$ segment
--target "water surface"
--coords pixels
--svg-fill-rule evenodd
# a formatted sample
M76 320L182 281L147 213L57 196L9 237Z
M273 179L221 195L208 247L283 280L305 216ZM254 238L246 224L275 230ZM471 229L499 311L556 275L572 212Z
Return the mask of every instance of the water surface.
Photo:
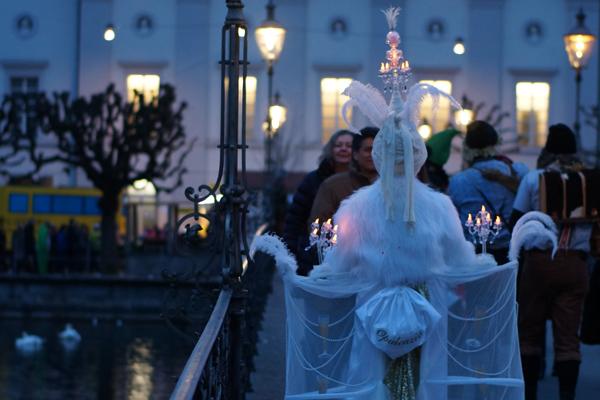
M0 399L47 400L87 399L112 400L139 400L168 398L193 348L193 344L184 339L162 322L135 322L108 320L95 321L91 320L70 321L83 338L76 348L70 348L62 343L57 335L64 327L66 321L31 319L0 319ZM41 351L26 353L15 349L15 340L23 331L42 337L45 341Z

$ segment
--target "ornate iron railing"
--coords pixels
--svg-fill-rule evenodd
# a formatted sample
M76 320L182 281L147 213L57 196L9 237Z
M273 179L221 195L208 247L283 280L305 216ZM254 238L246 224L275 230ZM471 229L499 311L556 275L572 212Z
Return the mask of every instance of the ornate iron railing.
M197 343L171 396L173 400L194 399L243 399L249 386L249 370L244 353L242 330L245 324L246 292L241 278L249 261L246 228L246 215L248 211L248 195L246 189L246 149L245 120L248 33L241 0L226 0L228 11L222 30L221 63L221 99L219 172L214 186L200 185L197 191L190 187L185 190L186 197L193 203L194 211L179 220L177 231L184 228L182 247L193 254L195 249L210 254L204 261L208 265L217 261L222 279L222 288L211 315ZM205 287L206 268L198 268L194 270L164 274L174 284L166 297L165 319L174 327L195 326L191 316ZM199 206L201 202L209 197L213 198L214 206L210 213L203 213ZM183 281L192 282L194 287L188 295L183 295L177 284ZM207 227L201 220L210 223L209 241L201 238L201 231ZM223 195L217 198L217 190Z

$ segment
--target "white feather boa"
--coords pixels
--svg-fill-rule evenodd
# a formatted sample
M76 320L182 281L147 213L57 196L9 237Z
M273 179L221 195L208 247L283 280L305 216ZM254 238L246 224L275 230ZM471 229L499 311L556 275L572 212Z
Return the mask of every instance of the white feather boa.
M261 251L274 257L276 265L281 275L284 275L288 273L295 273L298 267L297 262L284 243L277 235L262 235L260 236L256 236L252 242L250 248L250 256L252 259L257 251Z
M511 261L517 260L522 247L528 250L535 248L543 250L552 248L552 258L555 254L557 249L557 227L551 218L547 215L538 211L531 211L522 216L515 225L510 242L509 257Z

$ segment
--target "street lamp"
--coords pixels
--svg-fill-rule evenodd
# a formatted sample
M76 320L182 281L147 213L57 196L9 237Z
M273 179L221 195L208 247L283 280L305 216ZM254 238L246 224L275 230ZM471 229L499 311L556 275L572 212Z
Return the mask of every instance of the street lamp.
M280 96L278 92L276 92L273 102L269 108L268 114L268 118L270 121L270 132L273 136L278 132L286 121L287 113L287 108L282 104L280 100Z
M273 64L278 60L284 45L286 30L275 19L275 6L272 0L270 0L266 7L267 13L267 19L255 30L255 38L262 57L267 64L268 84L268 104L269 108L267 114L265 134L266 132L266 166L269 173L272 171L273 163L271 151L272 149L272 140L280 126L275 127L272 115L271 109L274 105L273 92ZM279 109L274 109L274 113Z
M455 122L459 130L466 133L466 127L474 120L475 116L473 109L473 102L465 95L463 95L461 103L462 108L455 112Z
M580 146L580 113L581 75L581 71L587 64L592 53L596 37L585 27L584 22L586 17L581 8L576 16L577 22L577 26L564 36L565 49L567 53L570 65L576 72L575 80L576 82L576 105L574 129L577 141L577 145Z
M453 46L453 52L458 55L462 55L464 54L466 50L464 42L462 38L461 37L457 37Z
M422 139L426 141L427 140L431 137L432 133L432 128L429 124L427 120L428 119L424 119L422 123L418 128L417 130Z
M116 36L116 34L114 26L112 24L108 24L105 29L103 35L104 40L109 42L114 40Z

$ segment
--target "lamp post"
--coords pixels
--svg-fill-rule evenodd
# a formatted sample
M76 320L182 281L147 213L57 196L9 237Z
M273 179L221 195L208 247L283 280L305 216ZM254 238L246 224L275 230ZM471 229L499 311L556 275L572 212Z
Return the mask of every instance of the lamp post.
M267 19L255 30L255 38L262 57L267 64L268 88L268 110L264 128L266 136L265 138L266 154L266 168L270 176L273 169L272 148L272 144L273 138L279 128L274 126L272 117L271 109L274 105L273 90L273 65L278 60L284 45L286 30L275 19L275 6L272 0L270 0L266 7L267 13Z
M576 101L574 129L578 147L579 149L581 144L580 131L580 111L581 79L582 81L581 71L587 64L592 53L596 37L585 27L584 22L586 17L581 8L576 16L577 22L577 26L566 34L563 37L568 58L571 66L576 72L575 78L576 86Z
M467 125L471 123L475 118L475 114L473 110L473 103L468 99L466 95L463 95L461 103L462 109L455 112L455 122L459 130L466 132Z

